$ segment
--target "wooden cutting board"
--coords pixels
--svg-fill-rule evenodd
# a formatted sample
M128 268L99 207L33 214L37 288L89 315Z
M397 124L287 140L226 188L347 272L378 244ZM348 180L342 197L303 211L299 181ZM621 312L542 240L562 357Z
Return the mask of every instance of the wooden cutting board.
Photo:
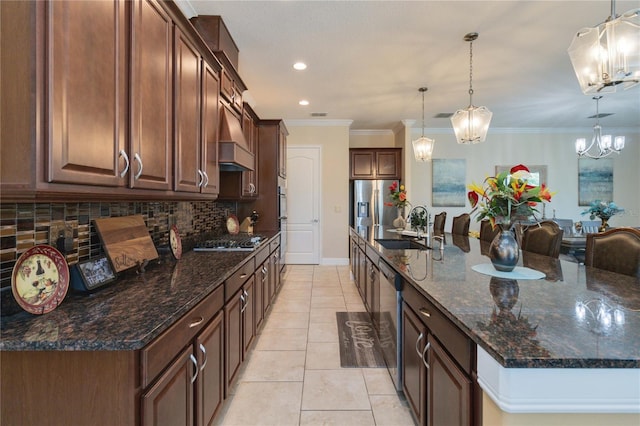
M147 261L158 258L158 254L141 215L106 218L95 219L94 222L106 253L110 260L116 272L130 268Z

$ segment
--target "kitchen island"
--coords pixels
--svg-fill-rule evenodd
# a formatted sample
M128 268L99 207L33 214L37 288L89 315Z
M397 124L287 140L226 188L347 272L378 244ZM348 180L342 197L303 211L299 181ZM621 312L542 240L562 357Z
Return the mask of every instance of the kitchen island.
M280 234L272 232L263 235L267 238L253 251L213 252L186 252L178 262L168 254L150 262L143 273L128 269L120 274L117 281L91 294L69 293L55 310L43 315L33 315L25 312L2 318L0 343L2 400L0 423L4 424L119 425L155 424L159 416L168 424L208 424L216 415L234 380L279 285L279 258Z
M531 422L579 424L585 419L578 412L595 419L606 414L607 423L629 422L635 425L640 419L640 283L638 279L530 253L521 253L519 266L543 272L545 279L497 279L476 271L477 265L490 264L485 243L473 238L446 235L443 251L438 249L439 242L433 242L434 250L387 249L375 240L401 238L397 233L381 229L374 232L360 232L360 239L399 273L405 286L417 291L475 344L477 381L483 393L482 416L484 424L507 424L529 418ZM562 416L562 420L546 418L550 412Z

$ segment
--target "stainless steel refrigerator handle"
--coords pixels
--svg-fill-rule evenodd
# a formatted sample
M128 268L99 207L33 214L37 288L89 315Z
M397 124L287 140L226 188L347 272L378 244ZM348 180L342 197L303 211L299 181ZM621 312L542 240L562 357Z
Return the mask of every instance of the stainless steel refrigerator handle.
M380 225L379 214L378 198L379 196L379 189L375 189L374 188L373 193L374 217L373 224L374 225Z

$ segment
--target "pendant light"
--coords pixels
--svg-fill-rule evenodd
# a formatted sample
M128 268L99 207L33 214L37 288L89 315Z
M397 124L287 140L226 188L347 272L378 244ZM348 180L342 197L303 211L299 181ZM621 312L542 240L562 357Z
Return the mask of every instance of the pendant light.
M640 8L631 10L620 16L615 13L615 0L611 0L611 14L604 22L593 28L589 27L581 29L575 35L568 49L569 56L583 94L604 93L611 93L616 92L617 86L627 89L640 83Z
M602 135L602 129L599 123L600 114L599 113L599 101L603 96L597 96L592 98L596 101L596 123L593 127L593 134L591 142L587 148L585 137L576 139L575 148L579 157L585 156L590 158L597 159L605 157L615 152L617 155L624 148L625 140L625 136L617 136L612 140L612 135ZM594 153L590 152L593 147L598 147L598 152Z
M422 87L418 89L422 94L422 136L412 142L414 154L416 161L425 162L431 161L432 157L432 154L436 140L428 138L424 136L425 121L424 116L424 98L425 92L429 89L426 87Z
M474 144L485 141L492 116L492 112L483 106L479 107L473 106L472 97L473 93L472 82L472 42L478 38L478 33L469 33L464 36L464 40L470 42L470 80L469 93L470 101L469 106L465 109L461 109L455 112L451 119L457 142L460 144Z

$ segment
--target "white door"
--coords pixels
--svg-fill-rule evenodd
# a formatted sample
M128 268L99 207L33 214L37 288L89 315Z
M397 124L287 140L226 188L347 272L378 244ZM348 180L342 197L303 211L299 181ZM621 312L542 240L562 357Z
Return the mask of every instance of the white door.
M319 264L320 254L320 165L321 147L302 147L288 146L287 151L287 243L286 264Z

